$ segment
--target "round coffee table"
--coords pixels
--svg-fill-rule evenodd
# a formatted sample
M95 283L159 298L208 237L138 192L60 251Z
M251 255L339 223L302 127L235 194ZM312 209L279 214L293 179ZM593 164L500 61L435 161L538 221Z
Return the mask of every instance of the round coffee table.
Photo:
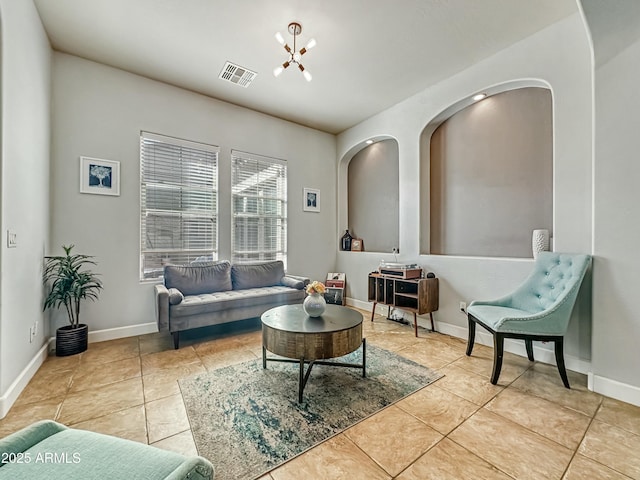
M301 402L304 389L314 364L329 365L343 367L362 368L362 377L366 377L366 340L362 335L362 315L353 309L336 305L327 305L325 311L320 317L312 318L307 315L300 304L284 305L270 309L261 316L262 326L262 339L263 367L265 369L268 361L299 363L300 367L298 401ZM329 359L339 357L357 350L361 344L363 349L362 364L325 361ZM267 358L267 350L275 354L285 358ZM309 365L305 374L304 368L305 364Z

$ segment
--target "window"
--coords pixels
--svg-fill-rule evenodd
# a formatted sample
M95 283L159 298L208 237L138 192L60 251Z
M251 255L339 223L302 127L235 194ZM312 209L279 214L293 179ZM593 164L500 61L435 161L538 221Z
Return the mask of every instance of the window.
M287 246L287 167L285 161L232 150L232 261L237 263L254 261L281 260L286 264Z
M167 264L184 264L197 260L217 260L217 184L217 167L218 147L142 132L140 143L141 169L141 280L162 278L163 266Z

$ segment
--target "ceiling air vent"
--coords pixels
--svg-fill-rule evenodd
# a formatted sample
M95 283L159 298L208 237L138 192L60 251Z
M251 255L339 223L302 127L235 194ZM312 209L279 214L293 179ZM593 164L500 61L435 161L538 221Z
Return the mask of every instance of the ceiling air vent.
M235 64L228 62L227 61L219 75L219 79L247 88L256 77L257 73Z

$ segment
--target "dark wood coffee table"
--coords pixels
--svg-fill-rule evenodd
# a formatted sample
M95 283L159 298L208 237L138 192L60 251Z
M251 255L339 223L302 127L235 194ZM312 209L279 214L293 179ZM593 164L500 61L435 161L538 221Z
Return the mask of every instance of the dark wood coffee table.
M284 305L270 309L261 316L262 326L262 344L263 366L266 370L267 361L299 363L299 384L298 401L302 402L303 391L311 372L313 365L318 364L362 369L362 376L366 378L366 340L362 335L363 316L353 309L336 305L327 305L324 313L320 317L314 318L307 316L300 304ZM350 353L358 349L362 344L362 364L356 364L325 361L329 359L339 357ZM266 350L285 358L267 357ZM305 374L305 363L309 365Z

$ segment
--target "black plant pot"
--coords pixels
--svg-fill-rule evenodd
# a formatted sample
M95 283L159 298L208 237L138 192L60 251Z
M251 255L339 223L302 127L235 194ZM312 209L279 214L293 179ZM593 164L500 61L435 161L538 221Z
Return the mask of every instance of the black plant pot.
M88 326L85 324L79 324L77 328L72 328L72 326L68 325L58 328L56 332L56 356L67 356L81 353L87 350L88 342Z

